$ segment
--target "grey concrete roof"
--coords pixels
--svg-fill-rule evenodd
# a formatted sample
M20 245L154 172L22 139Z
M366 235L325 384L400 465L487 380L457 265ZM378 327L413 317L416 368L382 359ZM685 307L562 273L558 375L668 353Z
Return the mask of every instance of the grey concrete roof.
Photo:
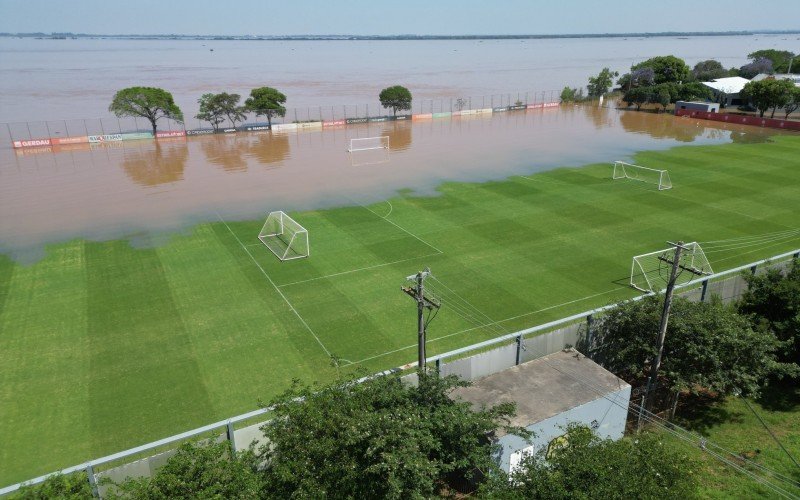
M517 406L516 416L511 420L511 425L525 427L586 403L593 401L608 394L629 386L627 383L576 351L570 350L555 353L511 368L475 381L471 386L454 389L451 397L471 403L474 408L489 407L505 402L514 402Z

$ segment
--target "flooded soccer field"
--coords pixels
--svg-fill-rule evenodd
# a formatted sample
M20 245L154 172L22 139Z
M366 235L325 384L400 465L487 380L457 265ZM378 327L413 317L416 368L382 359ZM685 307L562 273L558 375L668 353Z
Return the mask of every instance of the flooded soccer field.
M667 115L573 106L450 119L369 124L291 133L222 134L166 140L0 151L0 427L16 429L0 435L0 484L7 484L248 411L284 390L294 378L322 382L350 369L377 372L415 359L416 308L399 289L407 276L429 265L435 276L430 285L448 301L429 329L429 356L633 296L628 284L631 256L662 248L666 240L735 242L708 256L717 271L797 248L800 188L800 135L752 127L728 126ZM311 257L281 263L257 238L267 212L285 210L309 231ZM614 159L669 170L674 189L661 191L648 184L610 179ZM389 149L347 154L351 138L389 136Z
M146 245L166 233L182 230L218 216L236 220L258 218L273 210L307 210L387 199L401 189L429 195L444 181L476 182L501 179L514 174L528 174L558 167L627 159L636 151L662 149L681 144L715 144L762 141L781 132L749 127L725 126L663 114L638 113L591 107L564 107L556 109L469 116L439 120L376 123L304 132L225 134L184 138L39 148L19 150L0 149L0 251L22 262L33 262L42 257L45 244L76 238L103 239L130 238L134 245ZM351 137L389 136L390 151L346 153Z

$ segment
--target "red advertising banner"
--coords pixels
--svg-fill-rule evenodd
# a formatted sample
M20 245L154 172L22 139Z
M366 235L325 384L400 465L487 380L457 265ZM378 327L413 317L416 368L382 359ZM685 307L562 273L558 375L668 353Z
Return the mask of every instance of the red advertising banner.
M432 119L433 115L432 113L428 113L426 114L413 114L412 117L412 121L420 120L425 119Z
M36 139L15 141L14 140L12 144L14 148L34 147L49 146L52 144L51 139L47 138L43 138L41 139Z
M82 144L90 142L88 136L76 136L74 137L69 137L51 138L51 144L54 145L78 144Z
M342 119L340 120L335 120L323 121L322 123L323 127L338 126L346 125L346 120Z
M163 138L182 137L186 136L186 132L184 131L160 131L156 132L156 138Z

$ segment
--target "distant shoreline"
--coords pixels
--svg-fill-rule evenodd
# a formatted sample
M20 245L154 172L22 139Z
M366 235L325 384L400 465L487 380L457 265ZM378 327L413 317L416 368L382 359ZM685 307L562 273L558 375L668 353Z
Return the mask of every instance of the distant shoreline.
M0 38L68 39L110 39L133 40L194 40L215 41L219 40L254 41L389 41L416 40L516 40L541 39L622 38L687 37L740 36L769 35L789 35L800 34L800 30L771 30L751 31L696 32L612 33L562 34L475 35L413 35L409 34L393 35L282 35L278 36L256 35L232 35L234 36L161 34L155 35L127 34L41 33L0 33Z

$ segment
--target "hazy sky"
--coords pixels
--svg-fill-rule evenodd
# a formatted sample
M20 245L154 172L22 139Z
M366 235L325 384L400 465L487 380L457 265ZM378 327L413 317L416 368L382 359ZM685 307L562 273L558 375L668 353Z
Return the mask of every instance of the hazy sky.
M230 35L353 34L528 34L754 30L765 29L800 29L800 0L619 0L612 2L589 0L487 0L483 1L457 0L184 0L0 0L0 32L71 32L109 34L207 34Z

